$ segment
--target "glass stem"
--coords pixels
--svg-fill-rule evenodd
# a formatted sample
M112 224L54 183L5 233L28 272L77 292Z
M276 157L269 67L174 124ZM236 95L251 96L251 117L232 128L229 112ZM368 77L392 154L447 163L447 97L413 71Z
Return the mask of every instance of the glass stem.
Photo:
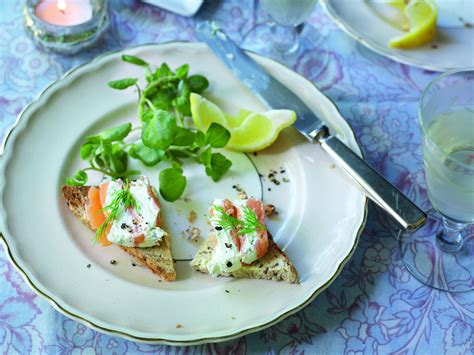
M298 50L299 46L299 38L301 30L298 26L283 26L278 24L274 22L268 22L273 37L273 41L272 41L274 49L280 54L286 55L294 53Z
M437 234L436 239L437 244L440 249L446 252L455 252L459 251L462 247L463 243L463 239L460 232L462 231L465 226L465 224L453 221L443 216L443 230Z

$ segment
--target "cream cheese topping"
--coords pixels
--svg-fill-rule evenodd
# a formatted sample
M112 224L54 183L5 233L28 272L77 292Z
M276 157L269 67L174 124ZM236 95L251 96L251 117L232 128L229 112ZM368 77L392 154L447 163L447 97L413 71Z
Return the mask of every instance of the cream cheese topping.
M158 244L167 233L157 225L158 216L160 209L150 192L151 187L146 177L141 177L135 181L130 182L130 191L137 204L137 208L122 209L119 213L116 219L111 222L111 228L106 238L112 243L130 247L140 247L144 248L153 246ZM114 198L115 193L124 187L124 182L120 180L109 181L106 196L105 205L109 205Z
M218 221L220 218L220 212L213 210L213 215L209 221L216 231L216 237L217 243L211 258L207 266L209 273L214 276L222 274L226 274L241 268L243 263L249 264L257 260L257 254L255 248L255 244L259 237L257 232L242 235L240 239L243 241L239 251L232 234L236 231L225 230L219 226ZM243 199L231 201L238 211L238 215L242 215L242 208L247 205L247 200ZM212 206L223 206L225 200L219 199L215 199Z

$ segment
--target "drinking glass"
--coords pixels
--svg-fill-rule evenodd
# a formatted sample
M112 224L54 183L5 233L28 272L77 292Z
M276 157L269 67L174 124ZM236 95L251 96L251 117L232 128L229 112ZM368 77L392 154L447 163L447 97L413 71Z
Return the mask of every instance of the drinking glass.
M412 233L405 233L400 236L399 242L402 261L413 276L425 284L438 289L453 292L462 292L474 289L474 203L474 68L472 69L447 72L431 82L422 95L419 107L419 115L422 132L423 157L428 196L433 208L430 212L426 224L420 229Z
M293 53L297 51L299 47L299 36L302 29L302 24L308 19L319 0L261 0L261 5L263 9L269 16L273 22L270 22L273 42L273 48L280 54L285 55Z

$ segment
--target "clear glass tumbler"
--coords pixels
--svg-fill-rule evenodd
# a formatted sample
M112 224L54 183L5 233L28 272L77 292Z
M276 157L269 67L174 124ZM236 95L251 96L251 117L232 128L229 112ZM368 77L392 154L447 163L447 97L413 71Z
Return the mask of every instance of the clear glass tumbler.
M425 284L438 289L454 292L462 292L474 289L474 192L474 69L446 72L431 82L425 90L420 101L419 114L423 137L423 155L428 197L434 209L430 211L426 224L416 232L402 234L400 238L400 250L403 263L416 278Z
M296 52L299 47L299 35L301 31L301 26L309 17L317 4L318 0L261 0L261 5L264 11L268 14L272 21L270 24L272 33L273 40L272 45L276 52L282 55L287 55Z

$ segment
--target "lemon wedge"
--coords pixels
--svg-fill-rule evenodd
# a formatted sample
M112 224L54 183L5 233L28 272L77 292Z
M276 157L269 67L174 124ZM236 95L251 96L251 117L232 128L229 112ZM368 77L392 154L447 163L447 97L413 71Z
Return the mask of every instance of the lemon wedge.
M406 1L407 0L391 0L387 3L393 7L398 9L401 13L403 15L402 20L401 26L404 31L409 31L410 26L408 20L405 15Z
M404 0L391 0L387 3L390 5L394 7L399 9L399 10L403 12L405 9L406 5L406 1Z
M296 119L296 113L290 110L273 110L262 112L255 112L247 110L242 110L235 116L231 116L224 113L217 105L197 94L191 93L190 97L191 111L193 120L197 128L202 131L206 131L213 122L219 123L228 129L231 133L231 137L226 147L229 149L244 152L253 152L264 149L274 143L281 131L285 128L292 125Z
M395 48L413 48L423 45L432 40L436 34L436 23L438 11L436 6L433 0L411 0L406 5L401 3L400 1L392 1L391 5L403 10L408 21L409 25L409 32L402 36L394 38L389 42L389 46Z

